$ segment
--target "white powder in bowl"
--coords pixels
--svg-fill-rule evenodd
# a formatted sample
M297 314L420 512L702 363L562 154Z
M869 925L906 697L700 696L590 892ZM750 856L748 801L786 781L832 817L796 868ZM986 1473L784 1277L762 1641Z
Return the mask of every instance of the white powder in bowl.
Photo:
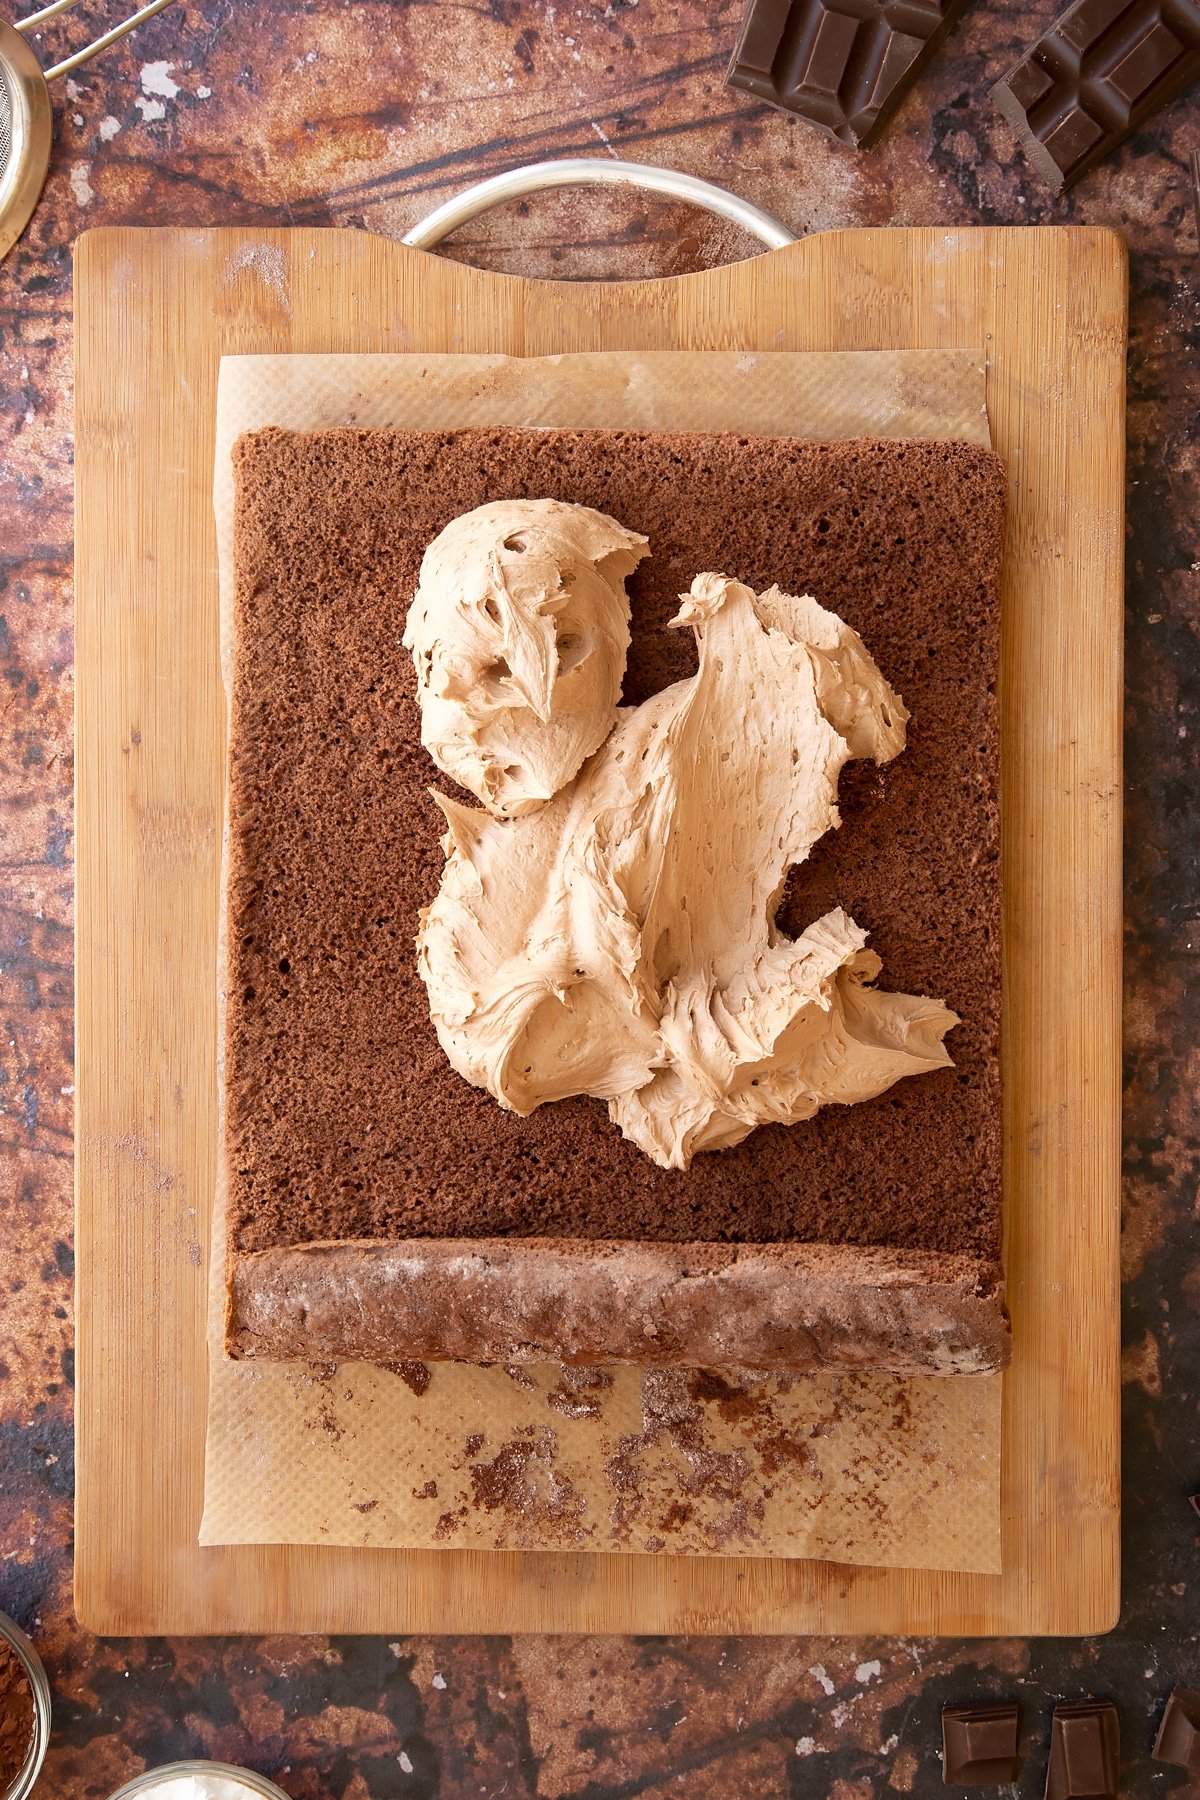
M220 1769L179 1772L168 1767L161 1770L161 1779L155 1779L152 1772L141 1778L135 1790L136 1800L259 1800L267 1790L248 1779L243 1780L237 1773Z

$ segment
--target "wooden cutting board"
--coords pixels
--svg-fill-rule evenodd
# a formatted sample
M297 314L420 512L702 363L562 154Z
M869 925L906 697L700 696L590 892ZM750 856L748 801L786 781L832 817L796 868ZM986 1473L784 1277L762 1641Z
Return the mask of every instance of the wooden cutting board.
M76 1598L81 1621L101 1633L538 1631L985 1634L1094 1633L1116 1622L1119 1574L1119 1271L1122 607L1126 265L1118 237L1089 229L855 231L822 235L720 271L642 284L547 284L486 275L360 232L234 230L88 232L76 255L78 1016L77 1129L78 1352ZM224 725L211 494L215 379L224 352L431 350L532 354L616 348L872 349L985 347L992 434L1011 479L1004 636L1007 1263L1017 1352L1004 1399L1004 1574L956 1575L755 1559L198 1546L205 1409L205 1275L215 1160L215 989Z

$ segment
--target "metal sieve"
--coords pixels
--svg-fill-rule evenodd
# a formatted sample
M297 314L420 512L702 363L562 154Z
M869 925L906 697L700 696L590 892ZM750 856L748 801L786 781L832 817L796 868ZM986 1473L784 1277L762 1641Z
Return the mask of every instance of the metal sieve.
M78 0L54 0L48 5L12 25L0 20L0 258L4 257L22 233L33 212L45 182L52 145L52 110L47 84L53 78L69 73L168 5L172 0L153 0L77 52L44 71L21 34L38 28L46 21L78 4Z

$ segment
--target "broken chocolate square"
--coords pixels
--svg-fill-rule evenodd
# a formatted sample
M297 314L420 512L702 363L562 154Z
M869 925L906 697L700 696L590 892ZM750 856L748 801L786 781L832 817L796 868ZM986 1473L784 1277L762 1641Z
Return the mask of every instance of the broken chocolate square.
M1159 1729L1152 1754L1154 1760L1183 1768L1195 1775L1200 1773L1200 1692L1176 1687L1168 1700Z
M1169 0L1075 0L991 93L994 102L1013 128L1029 160L1054 192L1064 190L1200 76L1200 15L1194 6Z
M1018 1765L1019 1708L1014 1701L969 1705L946 1705L942 1712L943 1756L943 1778L946 1785L974 1786L1007 1784L1015 1781Z
M1119 1765L1119 1725L1115 1707L1110 1701L1090 1701L1060 1704L1053 1713L1050 1758L1044 1800L1117 1800Z

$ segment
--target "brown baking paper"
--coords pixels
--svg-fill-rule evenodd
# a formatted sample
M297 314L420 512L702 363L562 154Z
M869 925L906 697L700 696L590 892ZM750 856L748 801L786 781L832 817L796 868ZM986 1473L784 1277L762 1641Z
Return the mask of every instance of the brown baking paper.
M408 1364L393 1368L231 1362L223 1355L223 1208L218 1195L211 1274L208 1434L201 1543L335 1543L348 1545L748 1554L986 1572L1000 1570L1000 1377L902 1379L875 1374L791 1376L739 1372ZM342 426L440 429L484 425L711 430L809 437L952 437L988 444L982 354L942 351L878 353L611 352L536 359L447 355L240 357L221 361L214 485L221 588L222 660L228 681L232 582L232 443L241 432L270 424L301 430Z

